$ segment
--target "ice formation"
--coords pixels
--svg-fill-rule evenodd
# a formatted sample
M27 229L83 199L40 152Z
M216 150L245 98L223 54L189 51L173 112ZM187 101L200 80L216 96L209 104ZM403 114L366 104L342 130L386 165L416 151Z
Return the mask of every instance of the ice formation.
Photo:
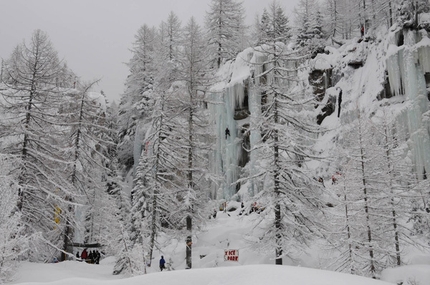
M430 170L430 127L429 122L425 120L425 115L429 110L428 90L430 70L430 40L425 32L412 30L403 30L397 29L394 33L403 34L403 42L395 41L390 41L387 56L387 68L389 80L393 94L406 97L407 107L399 122L406 127L408 143L419 180L426 177L426 173ZM400 37L395 35L394 40Z
M212 159L213 163L212 169L217 174L220 179L219 184L214 184L211 193L214 198L223 199L229 199L237 192L241 185L238 181L240 177L240 173L244 165L250 163L250 172L254 171L255 153L249 151L252 146L259 140L260 136L259 132L249 132L250 122L258 117L261 101L261 95L258 89L258 78L251 81L253 73L259 74L262 70L261 62L263 62L263 56L253 49L249 48L238 55L236 60L228 63L220 69L219 74L223 81L213 86L210 97L210 109L217 139L215 148ZM251 197L254 193L254 187L252 181L248 185ZM228 136L226 132L227 128L230 131Z

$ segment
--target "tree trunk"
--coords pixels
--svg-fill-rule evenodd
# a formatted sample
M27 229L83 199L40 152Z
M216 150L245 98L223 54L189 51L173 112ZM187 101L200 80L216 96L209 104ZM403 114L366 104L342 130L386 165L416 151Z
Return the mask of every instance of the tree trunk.
M72 212L73 214L73 208L70 204L67 207L67 212L63 215L65 220L65 229L63 235L63 251L61 254L61 261L65 261L67 259L67 255L66 252L73 254L73 246L72 248L73 240L73 228L70 221L70 216ZM71 202L73 200L69 197L64 198L67 202Z
M189 143L190 145L188 151L188 186L190 189L194 189L193 176L193 123L194 117L193 110L193 93L191 90L190 95L189 120L188 119L189 128ZM188 234L186 241L186 268L191 270L192 266L192 218L191 214L192 210L192 204L191 207L188 211L190 211L186 219L187 230Z
M151 228L149 250L149 263L152 264L153 250L155 246L155 242L157 234L156 235L157 229L157 216L156 218L158 204L157 206L157 200L158 192L155 187L153 195L152 206L152 213ZM157 158L159 156L158 152L157 154Z
M275 210L275 227L276 233L275 237L276 241L275 264L278 265L282 265L282 256L283 252L282 245L282 237L281 233L282 229L282 221L280 200L281 192L279 181L280 172L279 159L279 136L278 131L276 128L273 133L274 145L274 163L275 167L274 174L274 190L276 199ZM278 119L277 101L276 103L277 97L275 93L274 98L274 123L278 125L279 117Z
M372 245L372 233L370 225L370 220L368 194L367 183L365 173L365 156L364 151L363 132L360 117L359 120L359 133L361 161L362 183L363 187L364 199L364 207L366 219L367 235L368 239L368 243L370 262L370 269L373 279L377 278L376 277L375 273L374 257L374 253Z
M390 0L389 3L389 26L391 27L393 24L393 16L392 5L392 1Z
M191 269L192 267L192 238L191 234L192 230L192 220L191 216L187 216L186 220L187 230L189 233L186 240L186 269Z
M401 264L401 259L400 246L398 229L397 216L395 208L394 194L393 187L393 179L392 181L393 169L392 171L393 164L391 160L390 146L389 145L388 136L387 125L385 125L384 134L385 132L385 141L387 164L388 171L389 177L389 185L391 197L390 201L392 210L392 219L394 234L394 240L396 256L396 261L398 266L402 265Z

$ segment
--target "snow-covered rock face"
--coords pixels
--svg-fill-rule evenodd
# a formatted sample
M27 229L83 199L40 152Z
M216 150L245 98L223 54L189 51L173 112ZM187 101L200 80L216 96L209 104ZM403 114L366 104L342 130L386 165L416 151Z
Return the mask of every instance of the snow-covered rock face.
M315 120L329 131L319 139L327 143L317 145L321 153L330 153L330 149L336 149L336 138L342 135L342 130L355 121L360 113L375 120L381 113L380 109L385 108L396 123L395 127L400 139L409 145L408 155L412 158L418 177L422 180L430 168L430 113L429 108L430 88L430 40L425 30L416 31L393 26L385 38L371 39L364 41L356 38L339 47L326 47L325 51L309 61L308 72L308 83L320 105L316 107ZM260 139L261 133L248 131L254 120L258 120L261 112L262 100L271 100L261 95L258 86L267 79L258 75L264 73L266 66L262 64L265 60L263 55L254 49L249 48L238 55L237 59L222 66L218 74L220 78L219 83L213 86L211 93L211 107L212 121L217 137L216 148L213 153L213 168L217 174L224 178L222 183L212 187L212 197L230 199L240 189L247 188L246 192L252 196L256 191L252 182L242 185L235 183L245 175L251 176L257 164L254 154L247 151ZM228 136L225 129L229 130Z

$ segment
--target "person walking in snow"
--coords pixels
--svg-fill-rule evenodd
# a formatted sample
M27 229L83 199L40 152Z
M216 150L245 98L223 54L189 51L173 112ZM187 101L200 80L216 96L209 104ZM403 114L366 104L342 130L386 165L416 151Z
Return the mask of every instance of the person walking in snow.
M165 270L165 260L163 256L161 256L161 258L159 262L160 269L162 272L164 268Z

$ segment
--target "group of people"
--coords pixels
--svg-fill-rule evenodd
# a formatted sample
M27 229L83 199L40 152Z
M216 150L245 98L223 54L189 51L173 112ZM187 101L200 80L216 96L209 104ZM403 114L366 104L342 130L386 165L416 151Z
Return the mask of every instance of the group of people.
M89 251L88 252L86 248L81 252L83 253L79 254L79 250L76 254L76 257L86 261L88 263L95 264L99 264L99 263L101 256L100 252L97 250Z

